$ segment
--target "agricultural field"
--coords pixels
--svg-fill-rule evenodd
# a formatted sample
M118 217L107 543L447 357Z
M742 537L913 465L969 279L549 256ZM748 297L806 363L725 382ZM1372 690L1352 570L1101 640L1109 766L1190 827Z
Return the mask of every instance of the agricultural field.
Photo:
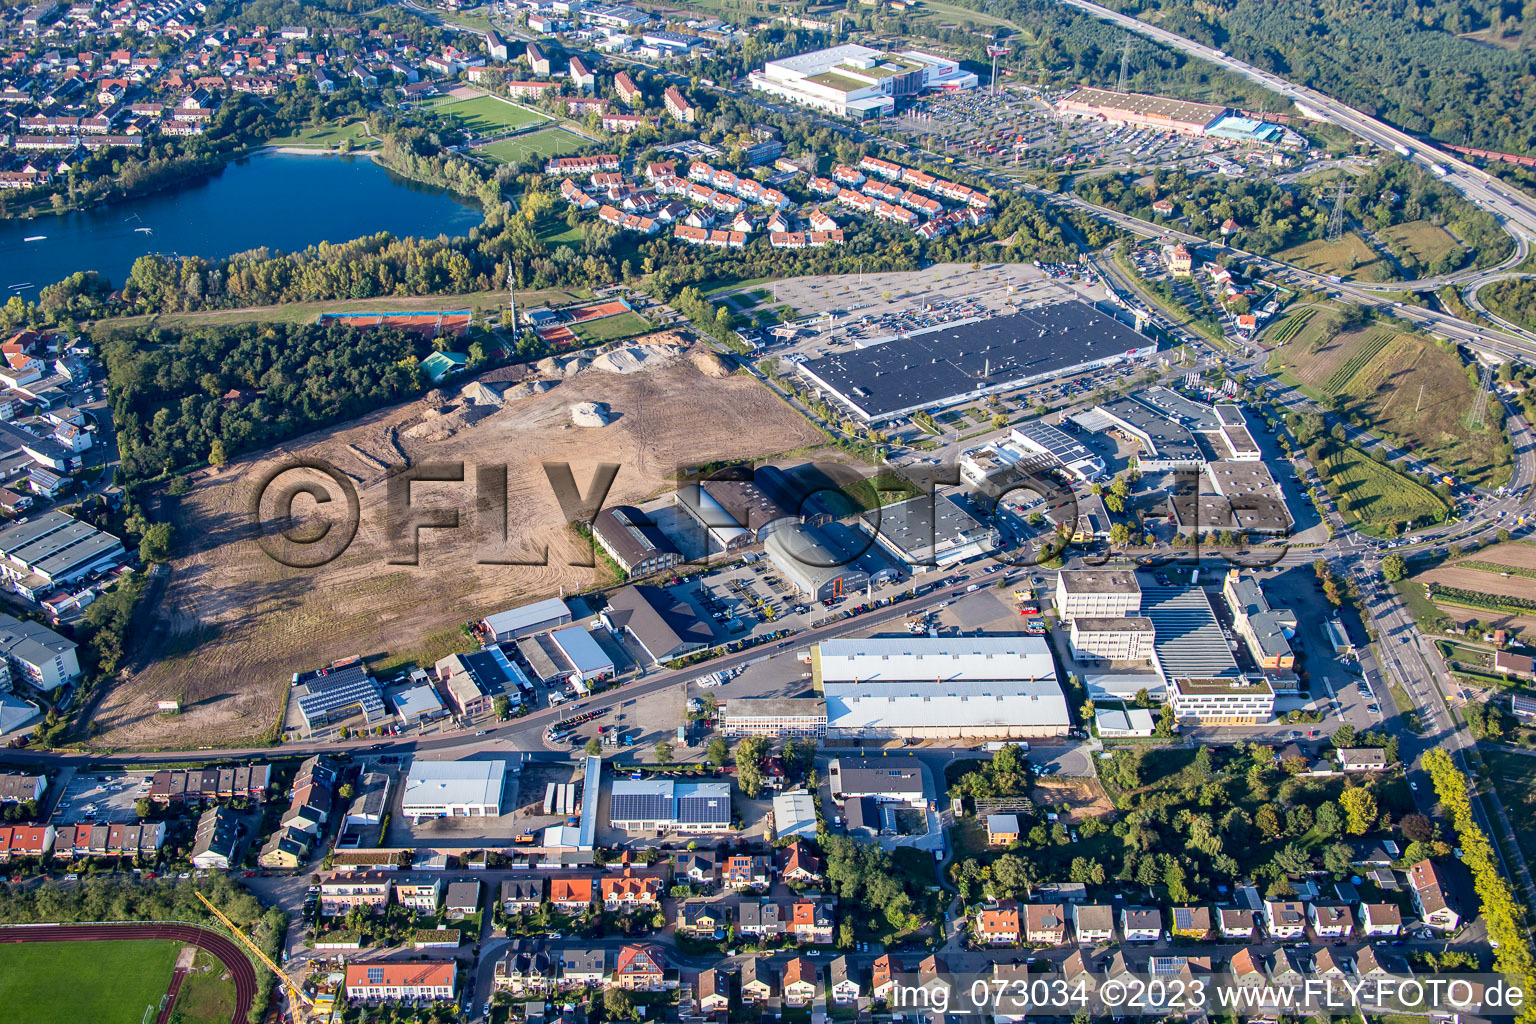
M1280 251L1275 258L1320 274L1376 280L1376 275L1386 273L1381 279L1390 279L1392 269L1366 241L1351 231L1334 242L1314 240Z
M1424 595L1424 587L1430 584L1462 591L1472 595L1485 595L1494 603L1503 598L1529 601L1536 592L1536 544L1518 541L1495 545L1415 575L1403 585L1436 614L1453 620L1461 626L1476 620L1530 636L1536 635L1536 612L1521 614L1518 605L1508 609L1474 607L1476 601L1454 603L1455 595L1439 592L1434 602ZM1415 617L1422 617L1421 609L1415 608Z
M1423 517L1437 517L1445 511L1445 504L1436 494L1413 480L1347 446L1334 446L1324 462L1330 492L1348 524L1371 530L1381 529L1391 524L1417 520Z
M1420 266L1422 274L1448 254L1462 248L1458 239L1443 228L1422 219L1381 229L1379 234L1394 245L1397 250L1411 253Z
M482 136L496 134L528 125L551 120L547 115L490 95L483 95L467 98L449 95L432 102L429 107L435 112L453 118L462 129Z
M1495 572L1488 572L1475 568L1467 568L1457 562L1436 568L1415 576L1415 580L1492 596L1529 599L1536 588L1529 579L1511 575L1507 577Z
M520 161L532 156L545 159L577 153L591 145L591 141L566 130L558 128L548 128L512 138L501 140L471 150L474 154L499 163L510 163Z
M574 332L585 341L591 343L598 343L636 336L651 330L652 326L641 316L633 312L625 312L573 326Z
M142 1024L148 1007L158 1008L167 990L181 944L173 941L128 940L43 943L9 943L0 945L0 1006L4 1006L7 1024L56 1024L60 1021L78 1021L93 1024Z
M1308 394L1321 401L1344 395L1347 412L1373 432L1431 462L1465 482L1481 486L1496 486L1509 480L1511 463L1504 433L1487 426L1474 430L1466 419L1476 394L1458 355L1427 338L1382 324L1369 324L1362 329L1326 336L1332 317L1321 310L1301 324L1271 356L1270 369L1288 375Z
M140 646L128 660L129 676L104 697L96 716L101 742L116 748L227 745L276 734L281 726L291 675L355 654L381 655L374 667L427 662L464 647L461 624L531 600L595 587L604 580L580 549L545 475L545 465L566 463L585 494L599 462L621 466L606 500L611 504L642 501L665 490L678 471L705 461L756 458L824 443L824 435L748 376L724 375L704 350L678 350L675 336L665 335L667 352L637 372L607 372L594 364L569 377L556 365L491 370L498 381L511 371L556 382L543 394L511 398L502 408L458 407L444 413L445 398L402 404L193 475L193 490L168 511L183 542ZM349 547L323 567L297 570L272 561L255 542L249 502L258 479L296 457L326 459L356 487L361 522ZM386 530L388 469L402 461L505 465L508 482L507 547L489 553L470 530L423 530L415 565ZM422 501L442 507L475 508L474 473L463 486L434 484ZM617 418L604 428L572 429L571 405L585 401L606 402ZM156 703L179 699L181 715L157 717ZM311 472L292 467L282 476L284 487L310 478ZM335 481L314 474L314 484L336 494Z

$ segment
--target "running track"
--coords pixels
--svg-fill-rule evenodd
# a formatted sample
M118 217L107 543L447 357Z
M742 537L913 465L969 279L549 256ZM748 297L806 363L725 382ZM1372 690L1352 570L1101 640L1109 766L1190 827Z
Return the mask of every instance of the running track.
M219 933L191 925L164 923L139 924L45 925L0 926L0 943L131 940L168 940L198 947L220 960L230 972L236 991L235 1006L230 1024L241 1024L246 1020L257 990L257 976L251 960L234 941ZM171 1011L172 998L161 1015L162 1021ZM179 973L169 994L179 988Z

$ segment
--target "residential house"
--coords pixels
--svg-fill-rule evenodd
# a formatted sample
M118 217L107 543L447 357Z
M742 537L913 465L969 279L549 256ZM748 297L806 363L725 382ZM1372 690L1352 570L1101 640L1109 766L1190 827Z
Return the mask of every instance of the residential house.
M815 966L807 957L793 957L783 965L782 988L785 1004L792 1007L800 1007L808 1004L815 998L817 974Z
M834 918L833 905L829 900L817 899L799 899L792 905L789 929L799 942L818 945L830 945L833 941Z
M1066 941L1066 909L1062 904L1056 903L1036 904L1032 903L1026 905L1024 909L1025 941L1032 944L1058 945Z
M539 994L554 991L557 983L557 965L549 953L541 951L535 952L514 951L509 953L495 965L493 984L496 990L508 992L514 995Z
M1020 836L1020 825L1018 816L1014 814L987 814L987 821L988 843L992 845L1008 845L1017 841Z
M1127 942L1156 941L1162 937L1162 927L1161 912L1157 908L1135 907L1126 907L1121 910L1120 923L1122 939Z
M1279 940L1301 938L1305 931L1306 915L1304 905L1297 901L1266 900L1264 906L1264 919L1266 931L1271 938Z
M23 858L40 858L54 849L57 838L55 826L0 826L0 862L8 863Z
M1361 905L1361 915L1362 929L1364 936L1371 938L1387 936L1396 938L1402 931L1402 912L1396 905L1388 903L1367 903Z
M856 969L847 956L839 956L832 961L828 970L828 988L833 1003L837 1005L850 1005L856 1003L861 994L861 988Z
M871 995L876 1001L888 1002L892 993L899 982L903 969L901 962L889 954L884 954L875 960L871 967Z
M1371 945L1361 946L1355 957L1355 975L1362 981L1369 983L1402 977L1409 973L1406 965L1397 958L1379 952Z
M1310 960L1304 952L1298 950L1282 949L1276 951L1270 965L1270 984L1278 989L1295 989L1304 985L1311 970Z
M399 879L395 884L395 899L399 905L421 915L436 915L440 903L443 895L444 883L441 878L433 877Z
M503 881L500 887L499 896L503 912L508 915L515 915L536 912L543 901L544 880L540 878L520 878Z
M660 991L664 985L665 958L661 947L653 944L630 944L621 947L617 955L610 983L613 987L630 990L645 991Z
M917 989L926 993L927 1005L948 1005L953 986L950 980L950 974L946 961L935 955L929 955L918 964Z
M1228 972L1237 988L1243 990L1263 990L1268 981L1263 954L1251 948L1244 948L1230 958Z
M574 915L585 913L593 903L594 885L593 879L589 877L569 877L567 878L551 878L550 883L550 899L553 909L561 913Z
M699 1011L707 1015L713 1015L728 1011L730 1003L730 979L727 974L717 968L711 968L700 973L697 980L697 1006Z
M638 875L626 867L620 876L604 877L601 882L601 892L604 909L611 912L618 911L655 910L659 908L662 891L662 878L652 875Z
M607 978L606 961L607 955L605 949L568 947L559 952L559 984L566 988L588 988L602 985Z
M452 882L447 886L444 899L444 912L451 919L460 919L477 913L479 909L481 890L481 883L477 880Z
M675 858L674 882L684 882L712 887L719 881L720 865L718 855L712 851L700 851L679 852Z
M9 803L25 803L40 799L47 785L47 777L42 774L28 774L16 772L0 773L0 804Z
M1174 936L1196 939L1203 939L1212 931L1212 920L1209 908L1201 906L1173 907L1172 912L1172 926L1171 931Z
M766 855L733 855L726 858L723 867L723 883L725 887L733 890L754 889L766 890L772 884L772 873L771 862Z
M1331 903L1315 901L1307 905L1307 914L1312 926L1314 935L1320 939L1347 938L1352 934L1354 923L1352 911L1349 906L1341 903Z
M726 905L719 901L695 900L687 900L679 903L677 910L676 929L679 934L698 936L710 936L722 931L728 923Z
M212 869L227 870L236 860L236 854L239 843L239 818L233 811L219 806L212 806L203 812L198 821L190 862L196 868L206 870Z
M258 855L258 863L264 868L280 870L295 870L307 859L313 837L310 833L294 828L281 828L270 836Z
M1074 904L1071 911L1073 928L1079 943L1090 944L1114 941L1114 917L1113 908L1106 904Z
M1219 931L1223 938L1252 938L1255 932L1256 922L1254 912L1247 908L1222 907L1218 909Z
M1384 771L1389 767L1384 748L1370 747L1338 748L1337 754L1341 769L1345 772L1375 772Z
M346 915L355 907L363 907L371 913L381 913L387 906L391 896L393 881L391 873L382 871L339 873L321 883L320 904L322 916Z
M742 936L775 937L784 934L785 928L783 907L778 903L771 900L749 900L741 903L737 908L737 929Z
M1020 907L1015 901L1009 900L981 907L977 914L974 930L976 942L990 946L1010 946L1017 945L1023 932Z
M1445 881L1445 869L1437 869L1433 862L1427 859L1412 866L1407 873L1413 905L1425 925L1438 931L1454 931L1459 924L1459 914L1451 904Z
M1336 954L1332 947L1324 946L1314 954L1312 966L1314 976L1323 979L1332 990L1336 983L1344 980L1348 974L1346 967L1348 960L1343 953Z
M786 846L781 853L781 863L780 876L785 882L805 884L819 883L823 876L821 861L810 850L809 845L797 841Z
M343 989L347 999L352 1002L369 1003L422 1001L428 1003L450 1001L454 998L457 964L450 961L372 962L346 965Z
M750 957L740 963L739 972L740 996L743 1002L763 1002L772 998L776 991L775 977L772 965L769 961L755 957Z

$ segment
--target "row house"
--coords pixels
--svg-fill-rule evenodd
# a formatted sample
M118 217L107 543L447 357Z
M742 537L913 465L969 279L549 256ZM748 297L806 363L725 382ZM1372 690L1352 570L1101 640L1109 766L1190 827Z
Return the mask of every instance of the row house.
M837 221L820 208L812 210L808 218L809 225L814 231L828 232L840 229Z
M644 115L632 114L604 113L601 123L603 130L611 132L627 134L638 130L650 124L650 119Z
M820 945L829 945L833 942L835 919L834 907L831 901L819 899L800 899L792 904L789 930L800 943Z
M778 937L786 933L784 907L780 903L770 900L747 900L737 906L737 930L741 935L768 938Z
M655 910L659 908L662 891L662 878L652 875L637 875L627 867L622 874L616 877L604 877L601 881L601 895L604 908L609 911Z
M722 869L722 880L725 887L732 890L755 889L767 889L773 881L772 863L768 856L756 854L738 854L729 856L725 859Z
M338 916L347 914L355 907L362 907L375 914L382 912L389 903L393 887L393 879L389 872L377 871L339 873L321 883L320 902L322 916Z
M52 826L0 826L0 862L8 863L21 858L39 858L54 851L57 838L56 829Z
M860 190L863 194L891 202L897 201L905 193L900 187L887 183L873 180L869 180L864 183Z
M901 205L927 217L934 217L944 212L943 206L935 200L910 191L902 192L898 201Z
M600 204L595 199L580 188L570 178L563 179L560 189L561 196L570 204L585 212L597 208Z
M903 168L898 164L869 156L864 156L858 166L860 170L891 180L900 180Z
M449 961L377 962L350 964L345 968L344 989L348 1001L368 1003L418 1001L425 1002L448 1001L454 999L457 971L456 962Z
M493 976L493 986L495 991L508 993L515 996L535 994L542 995L555 991L558 987L558 961L547 952L510 952L495 964Z
M685 242L721 248L740 248L746 245L747 237L743 232L704 229L680 224L675 228L674 237Z
M838 196L842 190L836 181L821 177L813 177L807 184L807 189L813 194L829 198Z
M545 165L545 173L551 175L567 175L588 176L605 171L615 172L622 170L622 158L617 154L600 154L600 155L566 157L552 159Z
M589 877L568 877L550 879L550 901L553 908L558 912L569 915L585 914L590 909L594 896L594 880Z
M259 801L264 799L270 783L270 766L262 764L217 769L187 770L159 770L152 775L149 796L152 802L164 805L215 799L247 798Z
M836 201L840 204L861 212L872 212L876 200L864 194L845 188L838 191Z
M903 184L930 192L940 179L914 168L903 167L901 177Z
M919 222L917 215L911 211L881 200L875 200L873 214L878 218L891 221L906 227L915 227Z
M132 824L80 823L73 826L72 835L67 829L65 834L70 836L68 848L64 847L62 838L56 841L54 856L77 859L88 857L154 857L163 846L166 834L166 824L162 822Z
M838 164L833 169L831 176L832 180L840 184L855 187L862 185L866 180L866 176L857 169L844 164Z
M654 183L664 179L671 179L676 178L676 166L675 161L655 161L647 164L644 170L645 178Z

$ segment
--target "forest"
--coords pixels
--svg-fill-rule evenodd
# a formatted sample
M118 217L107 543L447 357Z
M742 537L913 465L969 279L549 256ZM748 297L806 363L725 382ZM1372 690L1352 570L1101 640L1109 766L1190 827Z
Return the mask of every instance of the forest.
M1213 174L1192 176L1182 170L1155 171L1153 188L1136 186L1130 176L1115 174L1085 179L1076 185L1076 193L1088 201L1148 220L1157 220L1151 204L1158 199L1168 199L1175 207L1167 221L1185 221L1182 228L1218 242L1221 224L1230 217L1242 227L1239 243L1247 250L1270 256L1288 247L1325 237L1333 196L1331 180L1308 188ZM1389 226L1423 220L1446 228L1463 244L1432 265L1420 266L1407 253L1399 255L1404 271L1413 277L1450 272L1467 264L1479 268L1494 265L1510 254L1512 241L1493 218L1413 164L1389 158L1368 173L1351 178L1344 209L1351 224L1372 232Z
M1492 0L1482 3L1459 0L1325 0L1315 3L1281 0L1105 0L1107 6L1154 22L1168 30L1225 51L1240 60L1325 93L1410 132L1445 142L1527 155L1536 152L1536 91L1530 87L1536 68L1536 0ZM1485 32L1482 41L1463 37Z
M418 361L432 351L429 343L418 335L380 327L361 332L344 325L260 323L172 332L148 327L113 333L103 347L125 479L134 483L207 462L218 463L240 452L359 415L420 393L425 383Z

